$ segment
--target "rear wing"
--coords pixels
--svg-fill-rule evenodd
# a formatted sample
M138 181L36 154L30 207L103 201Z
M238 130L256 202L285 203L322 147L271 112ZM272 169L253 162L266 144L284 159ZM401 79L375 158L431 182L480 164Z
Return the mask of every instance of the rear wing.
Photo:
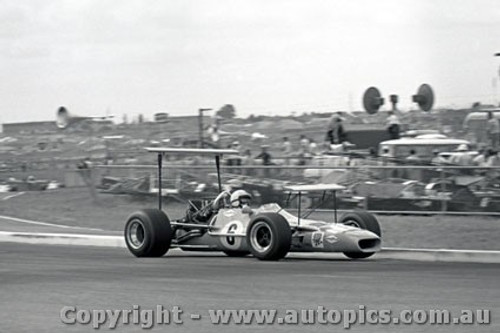
M176 155L186 155L209 156L221 156L225 154L239 154L239 151L231 149L211 149L189 148L182 148L160 147L146 147L145 149L149 152L165 154Z
M298 185L286 186L284 189L293 193L306 192L314 192L333 191L337 191L346 189L346 187L341 185L335 184L310 184L306 185Z
M162 182L162 160L164 155L185 155L208 156L214 156L217 170L219 192L221 192L222 188L220 172L220 157L224 154L239 154L238 150L226 149L210 149L188 148L155 147L146 147L145 149L149 152L157 153L158 159L158 179L159 183L158 194L158 204L160 211L162 207L162 190L161 186Z

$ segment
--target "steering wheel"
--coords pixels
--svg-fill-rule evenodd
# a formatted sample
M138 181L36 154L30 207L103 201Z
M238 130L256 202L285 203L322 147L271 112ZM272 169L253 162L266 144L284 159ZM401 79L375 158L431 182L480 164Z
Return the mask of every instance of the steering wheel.
M222 191L214 200L212 204L212 209L214 210L218 210L219 208L220 201L224 199L225 197L230 196L230 193L227 191Z

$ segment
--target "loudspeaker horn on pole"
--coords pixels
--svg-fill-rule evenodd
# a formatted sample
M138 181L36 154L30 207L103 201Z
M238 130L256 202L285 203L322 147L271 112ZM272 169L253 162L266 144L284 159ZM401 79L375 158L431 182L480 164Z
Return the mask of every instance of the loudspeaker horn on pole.
M363 96L363 104L365 111L369 114L373 114L377 113L379 109L384 103L384 98L382 98L380 91L375 87L369 87L365 92Z
M426 84L422 84L418 89L417 94L412 96L412 101L418 104L419 108L423 111L429 111L431 110L434 103L434 94L432 89L430 85Z
M394 94L392 94L389 96L392 107L393 112L394 111L397 110L397 104L399 100L399 99L398 95Z
M80 116L72 114L68 111L66 107L60 106L57 111L56 116L56 124L59 129L64 129L78 122L85 120L103 120L115 117L111 115L109 116Z

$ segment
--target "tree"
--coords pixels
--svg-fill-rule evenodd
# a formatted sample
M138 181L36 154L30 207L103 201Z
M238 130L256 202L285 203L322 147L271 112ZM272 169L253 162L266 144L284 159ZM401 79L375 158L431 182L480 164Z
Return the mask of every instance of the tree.
M236 111L233 105L229 104L227 104L222 107L216 113L216 115L224 119L232 119L236 117Z
M481 106L481 102L474 102L472 106L473 109L479 109Z
M257 115L251 114L250 114L247 119L247 120L251 122L256 122L261 121L263 120L263 116L261 115L255 116Z

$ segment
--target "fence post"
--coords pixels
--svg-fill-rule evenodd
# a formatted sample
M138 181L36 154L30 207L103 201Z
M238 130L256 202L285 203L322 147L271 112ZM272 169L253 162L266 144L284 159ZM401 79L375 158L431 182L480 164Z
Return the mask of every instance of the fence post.
M445 190L445 182L444 184L445 176L445 172L443 168L437 170L440 171L440 184L442 196L441 207L441 211L443 212L447 211L447 199L445 195L444 196Z

